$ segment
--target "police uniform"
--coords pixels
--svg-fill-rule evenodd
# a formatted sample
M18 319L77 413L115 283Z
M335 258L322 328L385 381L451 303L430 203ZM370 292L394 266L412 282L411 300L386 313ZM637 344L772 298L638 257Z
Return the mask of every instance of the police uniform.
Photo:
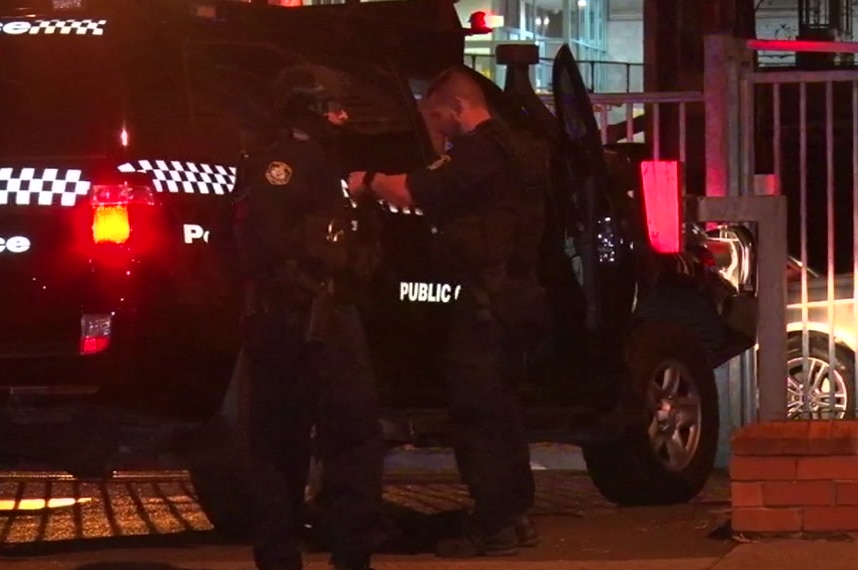
M514 148L512 132L493 118L453 141L451 151L427 169L408 174L407 185L413 201L438 228L436 250L448 277L463 284L463 291L453 308L447 356L447 376L455 434L454 449L459 470L475 503L473 518L479 533L486 538L506 529L534 505L534 487L521 407L517 399L515 383L508 372L517 368L510 358L520 354L517 335L527 319L519 318L510 302L509 284L526 284L520 291L540 291L534 268L544 212L541 194L527 190L522 174L530 166L537 170L540 165L527 165ZM535 323L544 317L538 314Z
M355 248L346 238L347 228L336 230L330 222L339 218L345 204L340 177L331 164L328 150L316 138L298 130L284 133L271 147L247 160L244 174L246 197L239 206L237 228L244 271L248 282L247 316L244 323L244 347L249 363L249 435L256 525L254 555L259 570L290 570L302 567L299 547L305 487L311 453L311 427L316 425L316 449L325 467L325 486L331 506L332 561L337 569L368 569L369 555L378 544L378 522L381 507L383 456L375 383L362 324L352 300L343 294L343 283L352 273Z

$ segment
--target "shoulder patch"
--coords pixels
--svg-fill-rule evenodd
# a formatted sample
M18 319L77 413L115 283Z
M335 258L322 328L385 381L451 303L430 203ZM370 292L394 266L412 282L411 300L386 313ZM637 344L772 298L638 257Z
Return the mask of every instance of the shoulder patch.
M273 161L268 166L266 170L265 176L268 182L273 185L286 185L290 182L293 171L289 165L283 162L277 161Z
M451 160L450 156L446 154L443 154L434 162L428 166L428 170L436 170Z

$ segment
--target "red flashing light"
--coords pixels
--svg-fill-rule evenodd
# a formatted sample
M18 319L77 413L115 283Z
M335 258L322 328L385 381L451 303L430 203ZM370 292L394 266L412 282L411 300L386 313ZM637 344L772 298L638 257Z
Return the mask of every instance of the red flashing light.
M482 11L476 11L471 14L469 20L470 28L469 30L470 34L488 34L493 31L488 22L488 16L486 12Z
M640 166L641 170L644 202L648 236L653 249L660 253L679 253L682 248L682 230L681 209L680 166L677 161L643 161Z

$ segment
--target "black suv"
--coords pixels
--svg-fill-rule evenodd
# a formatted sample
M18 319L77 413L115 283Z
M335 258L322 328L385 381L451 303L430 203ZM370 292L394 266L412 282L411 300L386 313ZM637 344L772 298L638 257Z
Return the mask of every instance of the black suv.
M21 2L21 9L0 13L0 104L5 116L0 141L0 266L4 290L0 332L3 384L14 394L51 394L56 386L90 386L96 406L77 408L90 427L121 421L104 409L137 412L158 421L204 427L189 448L194 484L205 512L218 528L241 529L246 513L241 470L242 371L236 335L238 287L212 243L214 225L228 204L238 159L253 134L271 126L272 82L281 69L306 60L348 73L353 88L347 105L352 119L345 155L351 169L400 172L430 164L435 158L416 103L432 75L462 61L465 31L450 0L412 0L285 8L234 1L82 0L59 14L50 2ZM552 302L553 334L527 356L528 375L521 387L533 439L579 443L595 483L609 499L625 505L687 501L700 490L712 469L718 438L718 397L712 369L753 345L756 332L732 325L749 306L720 274L704 233L689 225L684 253L660 254L650 246L639 172L641 149L633 144L603 149L587 94L570 50L562 48L554 61L554 115L543 105L527 79L532 50L508 45L498 55L508 67L504 90L476 72L496 116L553 143L555 161L539 270ZM390 443L438 444L447 430L439 339L458 284L439 280L425 253L432 230L419 211L400 211L382 203L385 259L363 308L385 411L382 423ZM101 440L68 460L66 468L89 471L121 441ZM89 433L120 433L101 427Z

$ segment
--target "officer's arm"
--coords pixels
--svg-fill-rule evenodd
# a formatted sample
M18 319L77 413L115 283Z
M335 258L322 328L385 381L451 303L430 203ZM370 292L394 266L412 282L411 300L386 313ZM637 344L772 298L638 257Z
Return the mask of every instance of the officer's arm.
M467 142L444 156L428 168L414 171L407 175L406 183L415 206L421 209L428 215L434 217L445 217L450 213L472 211L492 200L493 185L486 182L503 167L504 161L490 145Z
M251 199L249 200L247 212L248 219L247 228L254 236L253 242L255 250L253 254L265 266L280 264L295 254L295 230L296 212L306 207L314 189L304 182L310 177L296 177L294 174L314 167L313 161L276 148L266 153L254 165L253 171L248 173Z

